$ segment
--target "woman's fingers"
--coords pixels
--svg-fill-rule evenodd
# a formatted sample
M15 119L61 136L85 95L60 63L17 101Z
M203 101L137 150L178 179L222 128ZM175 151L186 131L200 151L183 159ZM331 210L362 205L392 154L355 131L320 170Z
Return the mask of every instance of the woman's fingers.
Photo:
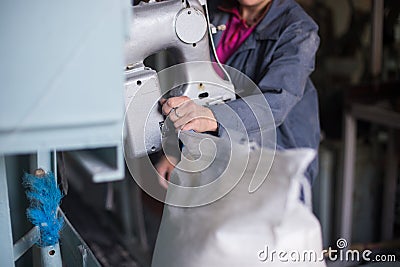
M168 182L170 179L171 174L174 168L177 163L177 159L175 157L171 156L165 157L167 156L162 156L162 157L156 165L156 169L158 173L158 176L159 184L163 187L167 189L168 187Z
M162 105L162 110L164 115L170 115L173 109L175 108L179 108L182 104L186 102L191 101L190 98L189 98L185 96L181 96L179 97L174 97L170 98L162 103L160 100L160 102Z
M215 117L210 109L197 104L187 97L183 96L184 97L175 97L171 98L164 102L162 109L164 114L168 114L168 118L172 121L176 130L193 130L197 132L215 131L217 128L217 123Z

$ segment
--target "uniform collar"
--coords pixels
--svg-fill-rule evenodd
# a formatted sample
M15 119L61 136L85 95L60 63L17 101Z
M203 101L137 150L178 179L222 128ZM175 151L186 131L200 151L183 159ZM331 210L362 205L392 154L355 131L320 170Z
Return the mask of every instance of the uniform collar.
M274 40L278 40L281 30L282 25L280 17L283 16L289 1L285 0L272 0L272 2L267 13L257 26L255 30L257 40L268 40L266 39Z
M255 30L256 40L268 40L266 39L274 40L278 40L281 30L282 25L279 18L284 15L290 2L293 0L272 0L271 6L262 20L260 21ZM218 5L220 19L219 17L219 24L227 24L229 17L229 15L222 12L228 12L234 7L233 3L228 6L224 5Z
M247 26L246 22L241 18L238 7L236 6L232 6L228 7L224 6L218 6L218 9L222 11L230 14L234 16L239 19L240 19L242 25L246 28L250 28L251 27Z

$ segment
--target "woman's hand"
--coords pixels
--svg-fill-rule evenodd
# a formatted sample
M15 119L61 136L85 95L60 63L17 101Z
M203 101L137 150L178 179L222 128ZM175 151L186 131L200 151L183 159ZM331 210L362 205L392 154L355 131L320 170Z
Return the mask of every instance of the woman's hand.
M189 98L185 96L178 97L174 97L167 99L169 100L163 99L161 101L163 114L167 115L169 119L173 122L175 129L184 131L188 130L192 130L199 132L216 131L218 126L214 115L210 109L196 104ZM159 176L159 182L162 187L167 188L170 176L178 161L176 157L164 155L155 166Z
M167 99L169 100L164 99L160 101L162 105L162 110L164 114L168 116L173 123L175 128L182 131L193 130L197 132L217 131L218 125L213 113L210 109L196 104L189 98L185 96L178 97L174 97Z
M166 157L168 156L163 155L160 159L155 166L159 176L159 183L163 188L167 189L168 187L168 182L170 179L171 174L176 165L178 161L176 157L170 156Z

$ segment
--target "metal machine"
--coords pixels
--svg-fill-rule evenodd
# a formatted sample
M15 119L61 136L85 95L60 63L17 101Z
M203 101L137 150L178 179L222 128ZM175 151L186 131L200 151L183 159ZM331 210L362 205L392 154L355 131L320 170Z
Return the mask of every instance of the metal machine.
M57 152L62 151L66 153L66 159L80 168L69 168L76 180L72 182L81 192L85 190L82 176L89 176L92 183L113 182L124 178L124 168L121 135L125 121L129 153L134 158L159 150L162 143L164 118L159 111L158 100L168 92L168 96L186 95L203 105L217 104L236 98L233 86L220 64L214 65L210 62L210 47L212 27L209 23L206 0L170 0L159 2L152 1L129 7L127 1L89 1L85 2L73 1L64 4L62 8L55 2L43 0L31 4L19 5L11 1L3 1L0 5L2 25L11 25L0 30L4 39L0 46L0 56L6 64L0 64L0 77L3 83L0 100L0 222L0 233L3 238L0 247L0 266L14 266L15 262L30 261L29 257L22 257L39 237L39 232L26 221L23 207L19 203L23 197L20 182L21 171L39 168L57 173ZM97 266L97 260L69 224L61 233L61 246L55 250L56 260L42 248L41 265L46 266L61 265L61 257L65 262L72 261L73 266ZM142 63L147 57L167 48L176 57L176 63L199 62L203 63L179 65L176 77L162 77ZM129 39L125 44L125 88L123 84L123 48L124 37ZM124 121L123 94L124 87L126 112ZM21 18L29 22L29 30Z
M57 165L56 154L61 151L69 154L70 158L80 165L80 176L76 176L78 181L92 183L113 182L124 178L124 162L122 153L121 132L123 117L123 51L121 51L126 33L129 3L125 1L82 1L73 0L62 4L47 0L41 0L31 3L22 4L7 0L0 3L0 23L8 26L1 29L2 41L0 45L0 78L2 82L0 99L0 266L62 266L61 260L71 266L98 266L90 250L67 221L60 235L60 246L48 247L38 247L34 245L40 238L39 230L27 221L25 210L27 205L21 179L24 172L32 172L38 168L57 173Z
M132 8L132 21L130 27L130 38L125 47L125 57L127 66L125 89L125 102L127 109L125 123L127 127L127 144L125 148L129 150L126 155L134 157L142 156L160 149L162 145L164 119L159 110L158 101L163 95L172 96L184 95L189 97L199 104L204 105L210 105L222 103L236 98L233 86L221 64L212 64L210 60L210 52L213 47L211 33L216 28L209 23L206 1L194 0L181 1L173 0L160 2L150 1L149 3L141 2ZM147 57L165 49L170 50L179 65L172 75L159 77L155 71L145 66L143 62ZM223 79L226 75L228 80Z

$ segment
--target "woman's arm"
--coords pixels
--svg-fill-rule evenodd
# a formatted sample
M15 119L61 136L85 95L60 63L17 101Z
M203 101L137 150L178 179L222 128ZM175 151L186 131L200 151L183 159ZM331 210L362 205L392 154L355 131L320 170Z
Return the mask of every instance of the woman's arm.
M271 108L276 128L280 126L295 105L302 99L305 87L310 75L314 69L315 56L319 43L319 38L317 34L317 27L306 27L300 22L291 25L283 32L276 44L270 61L261 72L261 77L257 85ZM223 137L226 133L224 127L229 128L235 130L241 123L239 119L242 121L248 133L259 131L260 129L267 128L270 121L260 116L257 119L254 114L263 114L267 108L256 104L261 102L258 96L248 96L235 100L222 105L217 105L210 107L219 123L224 126L219 128L219 135ZM225 115L230 109L234 110L240 117L235 120L231 117ZM250 108L245 102L257 103Z

